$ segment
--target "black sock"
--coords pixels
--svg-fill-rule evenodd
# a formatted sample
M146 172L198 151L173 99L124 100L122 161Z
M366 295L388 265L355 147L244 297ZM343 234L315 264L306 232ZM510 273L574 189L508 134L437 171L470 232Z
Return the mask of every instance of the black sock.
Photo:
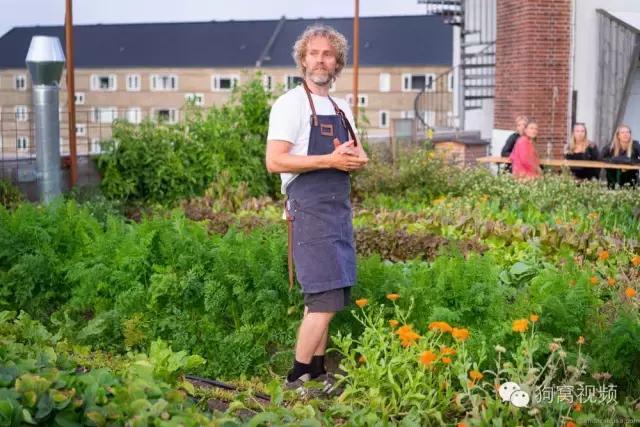
M311 373L311 363L307 364L299 362L296 359L294 362L293 369L288 373L287 380L291 382L299 379L302 375Z
M314 355L311 362L311 368L310 372L311 378L315 378L321 375L326 374L326 370L324 362L325 362L325 355Z

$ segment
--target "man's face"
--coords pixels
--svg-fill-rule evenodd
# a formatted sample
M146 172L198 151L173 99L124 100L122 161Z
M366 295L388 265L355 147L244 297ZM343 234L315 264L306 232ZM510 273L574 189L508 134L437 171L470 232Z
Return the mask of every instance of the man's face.
M314 37L308 42L306 54L302 61L306 71L305 79L311 81L315 84L321 86L326 86L330 85L335 75L336 65L336 54L328 39L324 37Z

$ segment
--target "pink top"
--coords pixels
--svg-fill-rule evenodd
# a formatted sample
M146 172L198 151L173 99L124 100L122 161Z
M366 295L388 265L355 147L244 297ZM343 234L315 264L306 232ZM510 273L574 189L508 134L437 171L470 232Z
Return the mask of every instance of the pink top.
M517 141L511 154L510 159L512 163L512 169L514 177L527 178L536 178L541 176L540 163L535 149L531 140L526 136L520 136Z

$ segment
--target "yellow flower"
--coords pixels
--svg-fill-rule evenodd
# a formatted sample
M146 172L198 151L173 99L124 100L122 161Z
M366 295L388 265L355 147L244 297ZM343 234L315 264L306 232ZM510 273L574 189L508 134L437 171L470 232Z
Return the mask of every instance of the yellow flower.
M395 319L391 319L390 321L389 319L389 323L391 327L395 327L398 326L399 322L396 320Z
M473 370L469 371L469 376L474 382L477 381L481 380L483 378L483 374L480 372L476 370Z
M602 261L607 261L605 260L609 259L609 252L605 250L602 251L598 253L598 259Z
M538 321L539 320L539 316L535 314L531 314L529 318L530 321L534 323Z
M526 319L518 319L513 321L512 326L512 331L522 333L527 331L528 329L528 320Z
M420 356L420 363L426 366L427 366L433 363L437 358L437 356L432 351L428 350L427 351L423 351Z
M469 338L470 335L468 329L460 328L453 328L452 333L453 338L458 339L456 340L464 341Z
M444 364L448 364L452 363L452 359L450 357L444 356L446 357L442 357L442 359L441 359Z
M364 299L359 299L355 301L356 305L361 308L362 308L368 304L368 299L362 298Z
M391 293L387 295L386 298L392 301L395 301L400 298L400 296L399 294Z
M452 332L452 328L448 323L439 321L435 321L437 322L431 322L428 327L429 330L434 331L434 330L439 331L443 333L448 333Z
M635 295L636 297L636 290L630 287L629 287L625 289L625 295L629 298L633 298Z

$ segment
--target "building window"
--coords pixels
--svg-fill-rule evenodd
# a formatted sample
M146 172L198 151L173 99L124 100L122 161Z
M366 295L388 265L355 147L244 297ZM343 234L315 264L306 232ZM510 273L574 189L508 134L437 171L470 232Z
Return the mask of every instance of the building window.
M89 153L92 154L100 154L102 151L102 147L99 139L95 138L92 138L89 143Z
M87 135L87 128L86 124L76 124L76 136L78 136L83 137Z
M91 80L90 82L92 91L115 91L117 88L117 79L116 75L112 74L106 75L99 75L95 74L91 76Z
M141 116L141 112L140 108L136 107L130 107L132 108L128 108L127 112L126 119L129 123L136 124L140 124L142 120Z
M18 136L16 140L16 145L17 149L19 152L23 152L28 151L29 147L29 138L26 136Z
M230 91L234 89L237 85L239 81L239 76L223 76L219 75L217 76L212 76L212 81L211 83L212 91Z
M92 122L103 123L107 123L109 124L116 120L118 115L116 107L97 107L92 109L92 114L91 116Z
M411 119L415 118L415 110L409 110L405 111L402 111L401 114L401 118L404 118Z
M272 76L270 75L263 75L262 77L263 81L263 85L264 89L268 91L272 90Z
M15 107L15 117L16 121L20 122L24 122L28 120L29 116L28 109L28 107L24 105L19 105Z
M285 85L287 90L293 89L297 86L302 83L303 79L302 77L290 75L286 75L288 76L285 76Z
M69 155L69 144L67 140L60 138L60 151L61 155L66 156L64 155Z
M189 103L193 103L193 105L200 107L204 106L204 94L200 93L189 93L185 94L185 101Z
M128 74L126 80L126 90L129 91L140 91L141 87L141 78L139 74Z
M19 91L25 91L27 88L27 82L26 75L16 75L14 79L14 81L15 89Z
M154 120L160 123L165 123L172 124L177 123L178 119L178 110L173 108L161 108L153 110L153 114Z
M448 92L453 92L454 88L454 75L453 73L449 73L447 79Z
M402 90L406 92L409 91L420 91L425 90L431 92L435 90L434 83L435 78L435 74L402 74Z
M389 92L390 90L391 78L389 73L380 73L379 78L379 91L382 92Z
M379 127L382 128L388 128L389 126L389 113L390 112L382 110L384 111L379 111Z
M151 75L151 91L176 91L178 88L178 76L174 75Z
M359 94L358 97L358 106L361 107L366 107L368 104L368 95L364 94ZM353 108L353 95L351 94L347 94L345 98L346 98L347 103Z
M84 105L85 103L85 93L83 92L76 92L75 95L75 105Z

